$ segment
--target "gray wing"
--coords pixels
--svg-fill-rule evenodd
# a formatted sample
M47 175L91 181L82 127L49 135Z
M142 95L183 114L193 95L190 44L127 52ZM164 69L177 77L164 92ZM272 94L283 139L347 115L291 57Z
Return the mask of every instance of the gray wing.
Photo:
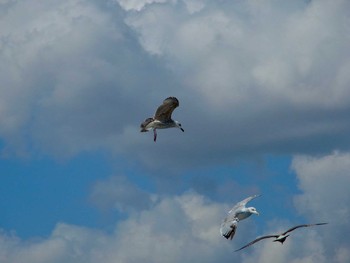
M283 235L284 235L298 228L305 227L307 227L319 225L324 225L329 223L316 223L314 224L304 224L295 226L289 229L282 234Z
M154 118L160 121L165 122L171 119L171 115L175 108L179 106L179 102L177 98L175 97L169 97L164 100L162 105L160 105L156 111Z
M236 213L236 212L240 210L241 208L245 207L248 202L257 197L262 196L260 195L255 195L251 196L239 202L228 212L230 217L233 215L234 217Z
M236 252L250 246L259 241L264 239L271 238L276 238L279 236L277 235L266 235L268 236L263 236L256 239L242 247L234 251Z
M148 130L147 131L146 126L150 123L154 121L154 118L148 118L143 122L142 122L140 126L141 130L141 132L147 132Z
M234 219L235 220L228 220L227 217L221 225L220 230L221 235L228 239L232 240L236 232L238 221Z

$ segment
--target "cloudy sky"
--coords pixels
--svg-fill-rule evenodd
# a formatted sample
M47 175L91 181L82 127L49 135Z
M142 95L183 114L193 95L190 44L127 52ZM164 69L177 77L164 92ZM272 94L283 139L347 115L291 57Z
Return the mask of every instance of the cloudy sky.
M350 190L350 0L218 0L0 0L0 261L6 263L57 263L210 262L264 263L277 262L307 263L312 262L350 262L350 230ZM146 118L152 116L157 106L168 96L177 96L181 106L174 111L173 118L181 122L185 132L176 129L160 130L155 144L152 133L139 133L139 125ZM220 223L232 205L252 194L263 195L250 203L261 213L240 223L235 238L230 242L219 235ZM233 251L259 236L282 231L296 224L330 222L327 226L296 230L283 245L266 240L240 252Z

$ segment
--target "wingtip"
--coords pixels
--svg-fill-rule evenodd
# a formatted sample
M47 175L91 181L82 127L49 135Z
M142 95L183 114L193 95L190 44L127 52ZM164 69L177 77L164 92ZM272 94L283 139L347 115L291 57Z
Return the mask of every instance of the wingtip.
M246 246L242 247L238 249L234 250L234 252L237 252L244 249L245 247Z

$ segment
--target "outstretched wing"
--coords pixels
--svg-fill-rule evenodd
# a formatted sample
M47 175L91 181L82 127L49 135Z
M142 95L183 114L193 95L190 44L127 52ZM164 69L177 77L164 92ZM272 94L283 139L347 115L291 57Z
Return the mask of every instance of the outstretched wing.
M165 122L171 119L171 115L175 108L179 106L179 102L177 98L175 97L169 97L164 100L162 105L160 105L156 111L154 118L162 122Z
M240 210L241 208L245 207L246 204L253 199L260 196L261 195L254 195L252 196L251 196L239 202L228 212L230 216L231 214L234 215L235 215L236 211Z
M279 236L277 235L266 235L268 236L263 236L256 239L242 247L234 251L236 252L250 246L259 241L264 239L271 238L276 238Z
M307 227L319 225L324 225L329 223L316 223L314 224L304 224L295 226L289 229L282 234L283 235L284 235L298 228L305 227Z
M235 220L228 220L227 217L221 225L220 230L221 235L228 239L232 240L236 232L238 221L234 219Z

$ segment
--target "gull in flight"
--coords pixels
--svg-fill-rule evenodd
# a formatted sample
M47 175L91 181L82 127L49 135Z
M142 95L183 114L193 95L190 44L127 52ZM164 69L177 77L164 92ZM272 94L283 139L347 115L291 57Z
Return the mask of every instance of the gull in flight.
M234 237L237 227L239 221L247 218L253 214L255 214L260 215L254 207L246 207L246 204L253 199L260 196L261 195L253 195L237 203L228 213L227 217L226 217L221 225L220 230L221 235L225 237L227 239L232 239Z
M180 126L182 125L177 121L172 119L171 116L175 108L179 106L179 102L177 98L175 97L169 97L164 100L162 105L159 106L155 113L154 117L147 118L144 122L141 123L140 128L141 128L141 132L146 132L152 129L153 129L154 137L154 142L156 142L157 136L157 129L174 128L172 127L179 128L184 133L184 129Z
M320 225L324 225L329 223L317 223L315 224L304 224L295 226L280 234L272 235L268 235L260 237L256 239L244 246L239 249L235 250L236 251L242 250L243 249L254 244L255 243L261 240L269 238L274 238L276 239L272 241L275 242L280 242L282 245L289 235L286 235L290 232L298 228L305 227L315 226Z

